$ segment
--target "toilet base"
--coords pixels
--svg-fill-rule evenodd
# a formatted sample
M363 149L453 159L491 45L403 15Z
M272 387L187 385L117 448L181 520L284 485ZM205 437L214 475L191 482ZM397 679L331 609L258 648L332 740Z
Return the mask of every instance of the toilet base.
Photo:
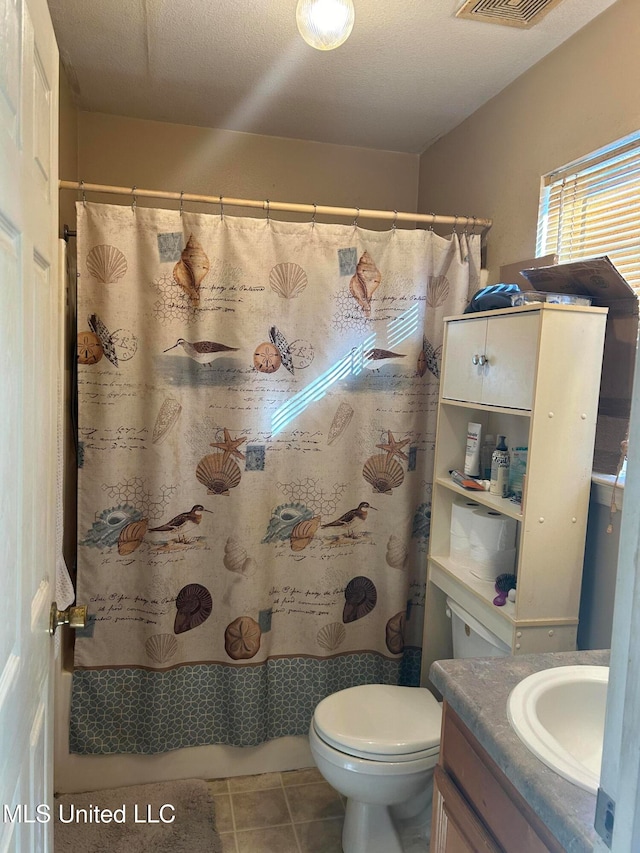
M388 808L360 802L350 798L347 801L342 836L342 845L344 853L403 853L401 841L391 818Z
M427 788L400 805L385 807L375 804L364 803L352 798L347 799L342 841L344 853L404 853L403 841L414 841L418 839L424 843L425 853L428 851L431 831L432 788L429 784Z

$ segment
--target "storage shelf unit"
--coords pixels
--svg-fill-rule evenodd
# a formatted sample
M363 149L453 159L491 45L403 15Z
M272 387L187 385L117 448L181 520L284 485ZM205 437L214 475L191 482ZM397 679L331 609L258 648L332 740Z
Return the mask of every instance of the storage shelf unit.
M509 646L514 654L575 649L600 376L607 309L539 303L509 309L446 318L435 455L423 651L423 683L433 660L452 657L451 624L446 615L445 597L451 597ZM517 601L498 608L492 603L496 594L493 582L478 579L449 556L452 504L461 495L517 521ZM509 447L528 446L528 460L521 505L486 492L465 490L451 481L449 471L463 468L468 422L482 423L483 434L506 435ZM484 355L487 363L479 364L478 355Z

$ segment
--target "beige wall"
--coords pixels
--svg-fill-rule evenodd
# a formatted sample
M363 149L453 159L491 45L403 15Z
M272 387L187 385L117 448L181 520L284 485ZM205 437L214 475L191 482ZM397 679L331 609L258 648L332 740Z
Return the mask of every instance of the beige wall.
M59 173L61 178L76 180L78 172L78 111L73 102L73 98L66 73L61 64L60 69L59 114ZM75 196L67 192L60 192L59 220L61 229L65 222L71 228L75 228L75 212L74 208Z
M620 0L421 155L418 210L486 216L495 220L488 237L489 284L499 281L499 266L534 256L540 181L542 175L640 128L640 13L638 0Z
M263 136L85 112L79 114L79 155L78 174L86 182L190 192L209 195L321 204L415 212L417 203L419 155L408 154ZM263 216L262 211L235 208L235 214ZM388 228L389 224L361 220L366 228Z

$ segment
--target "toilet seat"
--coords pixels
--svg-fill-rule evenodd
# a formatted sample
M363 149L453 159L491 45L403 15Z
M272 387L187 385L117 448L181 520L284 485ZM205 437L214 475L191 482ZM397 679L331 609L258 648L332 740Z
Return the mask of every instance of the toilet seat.
M348 755L380 762L406 762L437 755L440 745L441 723L441 707L433 695L425 688L401 687L393 685L364 685L345 689L327 697L318 704L313 719L313 728L320 739L335 749Z

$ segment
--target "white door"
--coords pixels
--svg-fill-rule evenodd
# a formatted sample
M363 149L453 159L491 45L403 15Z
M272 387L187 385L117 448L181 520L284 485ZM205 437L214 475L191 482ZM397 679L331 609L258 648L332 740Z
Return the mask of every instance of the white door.
M58 171L57 166L58 54L46 0L0 0L0 348L2 363L0 374L0 805L0 851L52 851L52 820L47 822L46 807L52 799L52 641L47 631L55 574L55 528L56 414L59 328L57 226Z

